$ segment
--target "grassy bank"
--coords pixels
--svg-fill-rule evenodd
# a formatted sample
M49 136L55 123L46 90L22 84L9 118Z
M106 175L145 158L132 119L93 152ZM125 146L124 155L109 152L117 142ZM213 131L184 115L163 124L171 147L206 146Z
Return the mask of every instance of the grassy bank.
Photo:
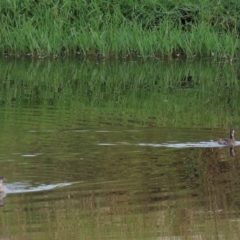
M61 1L52 0L38 2L30 0L19 1L15 0L11 1L3 0L0 4L0 14L1 22L0 31L1 35L0 44L0 50L3 54L12 55L28 54L34 57L56 57L62 55L73 55L77 54L86 56L91 55L104 58L125 58L133 56L149 57L149 56L170 58L179 56L194 57L199 56L220 58L231 60L239 57L239 45L240 19L239 15L240 9L240 2L231 0L223 1L180 1L174 0L161 2L154 0L149 0L140 2L135 0L111 1L75 1L71 0Z

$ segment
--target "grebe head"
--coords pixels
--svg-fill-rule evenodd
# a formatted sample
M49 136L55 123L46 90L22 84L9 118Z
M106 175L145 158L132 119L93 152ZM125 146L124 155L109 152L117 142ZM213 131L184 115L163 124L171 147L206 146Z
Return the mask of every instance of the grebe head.
M0 177L0 184L2 184L7 181L6 180L4 177Z
M230 129L230 137L231 139L234 138L234 129Z

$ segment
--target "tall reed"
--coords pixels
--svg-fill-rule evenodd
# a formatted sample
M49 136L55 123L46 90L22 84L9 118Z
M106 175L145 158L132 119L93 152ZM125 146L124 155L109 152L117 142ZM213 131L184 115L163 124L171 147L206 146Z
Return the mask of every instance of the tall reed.
M238 20L239 16L240 4L236 1L228 0L224 2L194 1L184 1L180 3L175 0L161 3L151 0L140 2L135 0L119 2L115 0L110 2L105 0L88 2L67 0L63 2L54 0L37 2L28 0L20 1L15 0L11 1L3 0L0 4L1 35L0 44L0 52L7 54L29 54L36 57L41 57L78 54L107 58L112 57L118 57L141 56L145 58L151 56L172 58L181 55L188 57L199 56L213 56L226 59L238 57L240 24Z

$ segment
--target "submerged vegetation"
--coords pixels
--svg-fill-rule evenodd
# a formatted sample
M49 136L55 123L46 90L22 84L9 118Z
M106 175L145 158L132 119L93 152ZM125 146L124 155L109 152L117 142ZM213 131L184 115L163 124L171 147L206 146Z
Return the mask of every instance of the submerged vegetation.
M73 122L84 114L87 118L102 122L118 125L133 126L147 126L214 127L239 127L239 85L239 66L227 64L208 62L193 62L188 64L177 61L173 63L162 63L158 61L137 62L131 61L119 61L103 62L67 60L49 60L33 61L21 59L13 61L2 59L1 64L0 76L2 80L0 86L0 103L1 109L8 108L21 109L22 107L47 108L51 107L60 111L69 111Z
M153 0L139 1L135 0L109 1L104 0L98 1L77 1L69 0L63 1L53 0L35 1L29 0L17 1L1 0L0 5L1 31L0 50L5 55L17 55L28 54L34 57L57 57L61 55L90 55L103 58L126 58L134 56L170 58L184 56L188 58L197 57L213 57L219 59L227 59L231 61L235 58L239 58L240 8L240 1L231 0L223 1L219 0L209 1L205 0L183 1L161 1Z

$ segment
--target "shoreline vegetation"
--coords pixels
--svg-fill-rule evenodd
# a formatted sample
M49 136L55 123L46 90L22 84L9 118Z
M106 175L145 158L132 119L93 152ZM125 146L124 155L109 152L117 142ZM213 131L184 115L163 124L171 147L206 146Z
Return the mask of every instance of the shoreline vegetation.
M131 0L114 1L94 0L77 1L69 0L62 1L52 0L45 0L39 1L25 0L21 1L15 0L2 0L0 4L1 31L0 48L2 55L11 55L15 56L28 55L35 58L55 57L80 55L85 57L90 56L103 59L141 57L145 59L149 57L166 59L179 58L200 58L204 57L232 61L239 58L240 43L239 39L240 29L240 1L230 0L223 1L219 0L209 1L205 0L181 1L174 0L168 1L147 0L143 1Z

